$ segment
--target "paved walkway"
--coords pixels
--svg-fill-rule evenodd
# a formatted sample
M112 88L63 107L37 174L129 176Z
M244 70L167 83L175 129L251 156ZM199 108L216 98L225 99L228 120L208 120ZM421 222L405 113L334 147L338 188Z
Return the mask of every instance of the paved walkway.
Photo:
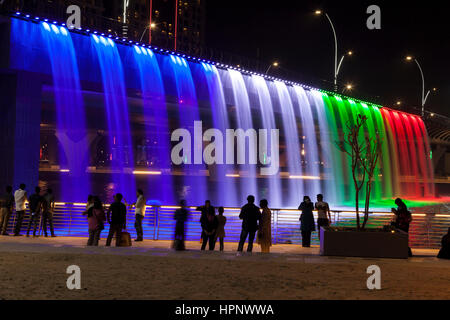
M36 238L0 236L0 252L31 252L89 254L136 255L177 256L196 257L200 254L204 256L224 257L229 259L237 255L237 243L225 243L224 253L219 252L219 244L216 245L216 249L213 253L208 251L200 252L201 242L186 242L187 251L181 252L177 252L171 249L171 241L153 240L145 240L142 242L133 242L132 247L106 247L104 239L100 241L99 247L90 247L86 246L86 238L63 237L49 238L42 237ZM335 261L346 259L345 257L325 257L319 255L319 247L304 248L299 245L272 245L270 255L260 253L260 246L255 243L253 253L250 255L244 251L242 256L249 257L265 257L266 259L270 257L286 260L301 260L305 258L314 260L314 262L325 262L331 260ZM434 260L439 250L427 249L413 249L413 256L412 261ZM369 260L374 258L364 258ZM243 249L246 250L246 244Z
M437 250L413 250L415 257L408 259L387 259L336 257L326 257L318 255L319 247L306 248L296 245L274 245L271 254L262 254L257 244L253 254L236 255L237 243L226 243L225 252L201 252L199 242L188 242L188 251L178 252L170 249L170 241L147 241L136 243L130 248L104 247L104 239L99 247L85 247L86 239L78 238L50 238L0 237L0 299L75 299L79 300L106 299L235 300L255 300L278 299L284 300L319 299L450 299L450 261L436 259ZM82 271L82 290L68 290L66 286L67 277L66 268L71 265L78 265ZM378 265L382 271L382 290L367 290L367 268L372 265Z

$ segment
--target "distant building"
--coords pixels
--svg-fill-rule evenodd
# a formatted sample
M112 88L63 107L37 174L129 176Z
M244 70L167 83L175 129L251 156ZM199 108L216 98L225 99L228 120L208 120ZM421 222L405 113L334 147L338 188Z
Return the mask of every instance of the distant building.
M131 39L135 41L150 42L148 31L150 23L150 4L152 8L152 45L170 49L175 49L175 36L177 40L176 49L193 55L199 53L199 48L204 47L204 37L206 9L205 4L206 0L129 0L128 8L124 8L124 1L98 0L18 0L11 0L3 5L3 8L12 11L16 10L63 21L69 16L66 12L68 5L78 5L81 9L81 26ZM174 16L177 8L177 20Z
M124 22L124 12L128 23L127 37L136 40L149 41L148 29L150 24L150 20L149 15L151 2L152 8L152 12L151 27L152 31L151 40L154 45L171 49L175 47L175 35L177 38L177 50L194 53L204 45L205 11L205 0L177 0L157 0L130 0L129 5L126 11L124 9L124 3L120 1L104 1L105 5L105 16L117 21ZM178 5L177 21L176 22L175 15L176 5Z

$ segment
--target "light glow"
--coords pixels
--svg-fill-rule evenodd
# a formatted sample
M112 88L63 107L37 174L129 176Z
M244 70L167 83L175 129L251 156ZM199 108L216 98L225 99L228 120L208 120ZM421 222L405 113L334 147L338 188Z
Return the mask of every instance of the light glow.
M132 174L139 175L160 175L163 173L160 171L141 171L137 170L132 172L134 173Z
M319 176L315 176L299 175L290 175L289 177L290 179L294 179L311 180L320 180L320 177Z

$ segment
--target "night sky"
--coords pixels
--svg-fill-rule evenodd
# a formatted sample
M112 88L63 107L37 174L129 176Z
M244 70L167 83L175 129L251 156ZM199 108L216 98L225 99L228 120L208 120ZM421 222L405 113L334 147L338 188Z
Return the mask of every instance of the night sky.
M339 59L342 54L351 49L355 54L350 58L346 57L339 78L341 84L351 83L355 87L348 95L389 106L393 106L397 100L402 101L402 108L420 107L422 83L419 70L415 62L405 62L405 55L411 55L418 59L423 69L427 90L435 87L439 90L430 96L427 102L426 110L449 116L450 82L450 25L447 9L429 0L427 5L419 6L413 2L399 1L382 2L368 1L306 1L278 0L274 1L236 0L219 1L209 0L207 7L206 46L256 59L259 48L261 60L268 64L277 59L283 66L271 74L283 78L298 74L298 80L306 84L314 84L326 89L331 89L333 77L334 59L334 41L330 25L324 16L318 16L313 13L318 8L328 13L335 26L338 39ZM381 7L381 30L369 30L366 26L366 21L369 16L366 12L368 6L374 4Z

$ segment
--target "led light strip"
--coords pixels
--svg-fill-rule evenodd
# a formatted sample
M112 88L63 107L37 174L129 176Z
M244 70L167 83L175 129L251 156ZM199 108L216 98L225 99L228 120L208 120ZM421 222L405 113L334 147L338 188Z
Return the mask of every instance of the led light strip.
M137 170L133 171L133 174L136 175L162 175L162 172L160 171L142 171Z

